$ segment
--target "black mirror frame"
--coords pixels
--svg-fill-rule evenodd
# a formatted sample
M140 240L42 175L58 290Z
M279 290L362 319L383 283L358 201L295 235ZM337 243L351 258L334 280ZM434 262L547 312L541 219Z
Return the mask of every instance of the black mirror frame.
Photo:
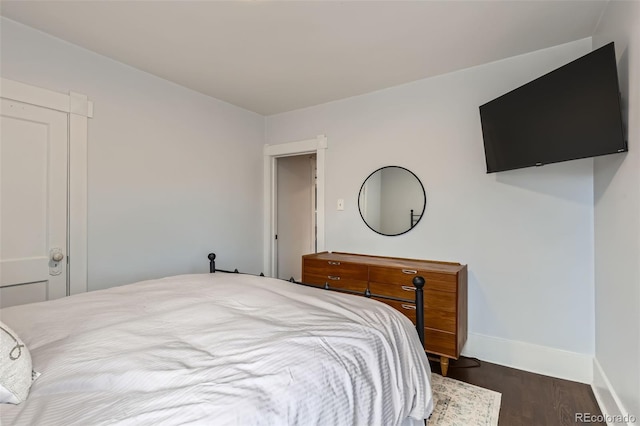
M370 229L380 235L387 236L397 236L402 235L410 231L415 228L422 219L426 211L427 201L426 192L424 186L421 181L417 176L417 175L410 170L404 167L400 166L385 166L380 168L379 168L369 174L362 184L358 194L358 207L359 213L363 221L367 226ZM424 201L422 211L419 218L414 225L405 231L395 234L385 234L372 228L368 223L362 214L362 210L360 204L361 195L364 187L369 178L378 172L387 168L397 168L402 169L413 175L419 184L422 190Z

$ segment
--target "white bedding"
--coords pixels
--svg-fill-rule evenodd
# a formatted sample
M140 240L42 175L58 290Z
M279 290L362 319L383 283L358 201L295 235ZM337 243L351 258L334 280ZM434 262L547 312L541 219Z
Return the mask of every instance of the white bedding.
M429 364L410 320L386 305L365 298L305 287L274 279L234 274L218 273L172 277L82 294L63 299L3 309L2 320L15 330L31 351L34 369L42 374L32 387L27 401L17 406L1 404L0 423L4 425L170 425L179 424L222 425L397 425L408 419L425 419L432 411Z

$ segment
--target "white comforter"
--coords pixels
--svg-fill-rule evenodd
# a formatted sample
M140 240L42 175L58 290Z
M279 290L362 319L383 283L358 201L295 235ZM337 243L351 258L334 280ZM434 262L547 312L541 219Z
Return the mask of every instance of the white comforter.
M59 300L4 309L1 317L24 341L31 353L35 370L43 374L33 385L27 401L17 406L1 404L1 425L179 425L397 425L408 419L426 419L432 410L429 366L411 321L391 308L374 300L300 286L280 280L243 275L216 273L165 278L73 296Z

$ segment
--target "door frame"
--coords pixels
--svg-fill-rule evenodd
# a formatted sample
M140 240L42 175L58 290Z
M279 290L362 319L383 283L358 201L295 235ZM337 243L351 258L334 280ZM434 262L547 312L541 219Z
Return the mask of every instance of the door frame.
M316 237L317 251L324 251L325 242L325 158L328 145L326 135L319 135L315 138L307 140L278 144L265 144L264 149L263 186L264 215L263 238L263 273L270 277L277 267L275 232L277 228L276 203L277 190L276 159L280 157L294 156L306 154L316 154L316 166L317 170L316 183L317 197L316 212L316 221L317 233Z
M63 112L67 114L68 120L68 174L67 178L68 204L67 209L68 231L66 252L68 265L66 294L69 295L86 292L88 288L87 224L87 157L88 135L88 118L93 118L93 102L88 100L86 95L70 91L68 95L5 78L0 78L0 97L7 99Z

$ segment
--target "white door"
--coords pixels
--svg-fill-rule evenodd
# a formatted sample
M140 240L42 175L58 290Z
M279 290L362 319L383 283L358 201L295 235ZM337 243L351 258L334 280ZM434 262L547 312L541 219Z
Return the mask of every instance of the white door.
M0 111L0 307L4 307L64 297L67 293L67 159L68 115L62 112L8 100L2 98Z

